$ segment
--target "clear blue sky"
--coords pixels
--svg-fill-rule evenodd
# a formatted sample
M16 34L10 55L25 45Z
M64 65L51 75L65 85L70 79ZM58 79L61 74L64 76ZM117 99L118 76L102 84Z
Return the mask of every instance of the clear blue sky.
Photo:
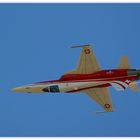
M55 95L43 94L35 94L13 93L10 90L11 88L40 81L57 79L65 72L75 68L80 51L80 49L70 49L70 46L86 44L94 44L93 50L102 69L116 68L121 55L128 55L130 63L133 68L140 68L140 4L0 4L0 136L140 136L140 93L134 93L128 89L124 92L116 92L113 88L109 88L114 107L116 112L94 116L94 111L98 111L102 109L97 105L88 97L82 93L76 94L59 94Z

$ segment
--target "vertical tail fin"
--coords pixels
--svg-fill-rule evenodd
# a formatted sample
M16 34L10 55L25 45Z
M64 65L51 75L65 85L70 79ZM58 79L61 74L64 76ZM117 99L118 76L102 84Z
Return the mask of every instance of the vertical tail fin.
M127 56L122 56L120 59L119 66L118 64L118 69L129 69L130 67L130 65L129 65Z
M128 58L126 56L122 56L120 59L119 66L118 64L118 69L129 69L132 67L129 65ZM134 82L130 84L129 87L132 91L137 92L139 91L138 87L136 83L137 82Z

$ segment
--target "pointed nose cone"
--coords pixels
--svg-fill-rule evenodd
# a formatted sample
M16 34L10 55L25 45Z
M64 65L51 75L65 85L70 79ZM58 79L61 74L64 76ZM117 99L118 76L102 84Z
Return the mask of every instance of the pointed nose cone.
M31 93L40 93L45 91L41 90L45 87L40 86L36 85L38 86L27 85L25 86L19 87L11 89L12 92L18 92Z
M25 92L25 88L21 87L17 87L19 88L14 88L10 90L13 92Z

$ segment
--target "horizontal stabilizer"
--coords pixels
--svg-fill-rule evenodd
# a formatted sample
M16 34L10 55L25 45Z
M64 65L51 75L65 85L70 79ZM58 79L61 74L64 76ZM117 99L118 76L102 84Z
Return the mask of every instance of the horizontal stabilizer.
M137 92L139 91L139 89L136 83L137 82L133 82L131 83L130 83L129 87L132 91Z
M131 68L129 64L128 59L126 56L122 56L119 63L118 68L119 69L130 69ZM129 84L129 87L132 91L137 92L139 91L138 87L136 83L137 82L133 82Z

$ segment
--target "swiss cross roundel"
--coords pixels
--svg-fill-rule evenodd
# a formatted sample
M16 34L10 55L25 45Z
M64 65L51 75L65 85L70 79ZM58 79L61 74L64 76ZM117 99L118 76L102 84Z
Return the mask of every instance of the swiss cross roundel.
M105 108L110 108L111 107L110 104L105 104L105 106L104 104Z
M90 54L90 49L86 49L84 50L85 54Z

